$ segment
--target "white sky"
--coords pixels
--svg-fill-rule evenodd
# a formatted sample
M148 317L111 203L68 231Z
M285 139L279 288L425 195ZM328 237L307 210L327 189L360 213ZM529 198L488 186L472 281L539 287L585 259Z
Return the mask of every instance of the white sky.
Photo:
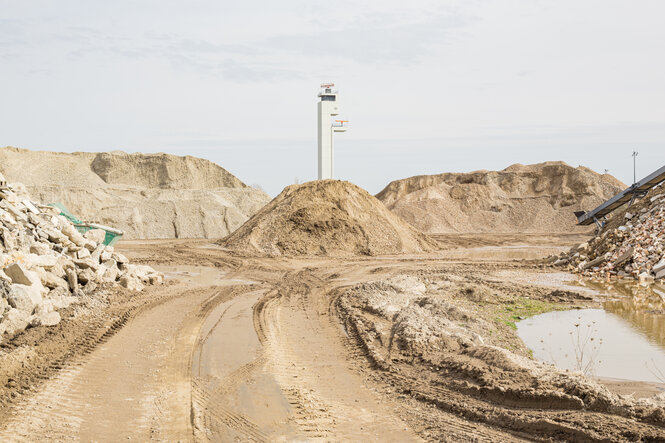
M0 145L61 151L91 151L166 152L212 159L249 184L259 184L273 196L290 183L316 178L316 98L319 82L334 81L340 90L342 116L351 120L350 131L336 137L336 174L376 193L391 180L419 174L503 168L512 164L561 159L575 166L583 164L601 172L606 169L625 182L632 182L632 149L638 149L638 179L665 163L665 0L583 0L345 1L142 1L0 0Z

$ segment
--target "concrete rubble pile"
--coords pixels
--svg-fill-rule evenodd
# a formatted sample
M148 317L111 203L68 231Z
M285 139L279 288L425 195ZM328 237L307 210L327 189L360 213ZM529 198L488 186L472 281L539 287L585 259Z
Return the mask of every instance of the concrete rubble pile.
M591 240L572 249L568 252L552 258L555 266L565 266L569 269L586 277L607 279L612 278L632 278L644 283L651 281L665 279L665 190L659 187L646 196L638 203L615 215L605 227Z
M0 342L4 334L14 334L32 326L54 326L62 320L58 310L66 308L92 292L101 284L118 284L132 291L141 291L146 284L160 284L164 276L150 267L130 264L126 257L115 251L113 247L104 245L105 230L92 230L83 235L56 208L32 202L21 184L7 185L4 178L0 173Z

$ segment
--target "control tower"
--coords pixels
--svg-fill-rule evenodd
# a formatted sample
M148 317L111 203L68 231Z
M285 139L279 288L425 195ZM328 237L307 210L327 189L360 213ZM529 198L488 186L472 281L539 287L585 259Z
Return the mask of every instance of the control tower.
M334 164L333 160L334 152L334 132L345 132L347 129L346 120L332 120L332 117L339 115L338 92L332 89L335 85L330 83L321 85L321 91L317 96L321 98L318 104L318 179L332 179L334 174Z

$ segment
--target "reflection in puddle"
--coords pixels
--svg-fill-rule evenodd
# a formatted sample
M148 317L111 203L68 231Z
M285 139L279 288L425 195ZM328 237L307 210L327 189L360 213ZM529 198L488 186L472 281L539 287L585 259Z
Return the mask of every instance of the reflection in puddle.
M614 313L599 309L585 309L583 310L555 311L535 316L517 323L519 336L532 351L536 359L554 364L563 369L586 371L587 375L612 378L653 382L665 382L661 378L665 373L665 342L651 339L633 323ZM661 318L659 325L661 334L652 335L662 337L663 323Z
M586 281L584 285L596 291L603 299L603 309L592 309L552 312L532 317L518 323L518 334L539 360L550 362L564 369L582 370L594 376L665 383L665 288L659 285L641 286L631 282L598 283Z

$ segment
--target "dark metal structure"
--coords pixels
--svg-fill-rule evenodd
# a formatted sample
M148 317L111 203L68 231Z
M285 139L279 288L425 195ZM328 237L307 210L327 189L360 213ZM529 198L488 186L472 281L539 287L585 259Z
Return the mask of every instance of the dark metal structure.
M610 199L591 211L578 211L574 213L577 216L579 225L589 225L595 222L601 228L604 223L603 218L618 208L626 203L632 204L635 198L640 198L647 194L650 189L665 181L665 165Z

